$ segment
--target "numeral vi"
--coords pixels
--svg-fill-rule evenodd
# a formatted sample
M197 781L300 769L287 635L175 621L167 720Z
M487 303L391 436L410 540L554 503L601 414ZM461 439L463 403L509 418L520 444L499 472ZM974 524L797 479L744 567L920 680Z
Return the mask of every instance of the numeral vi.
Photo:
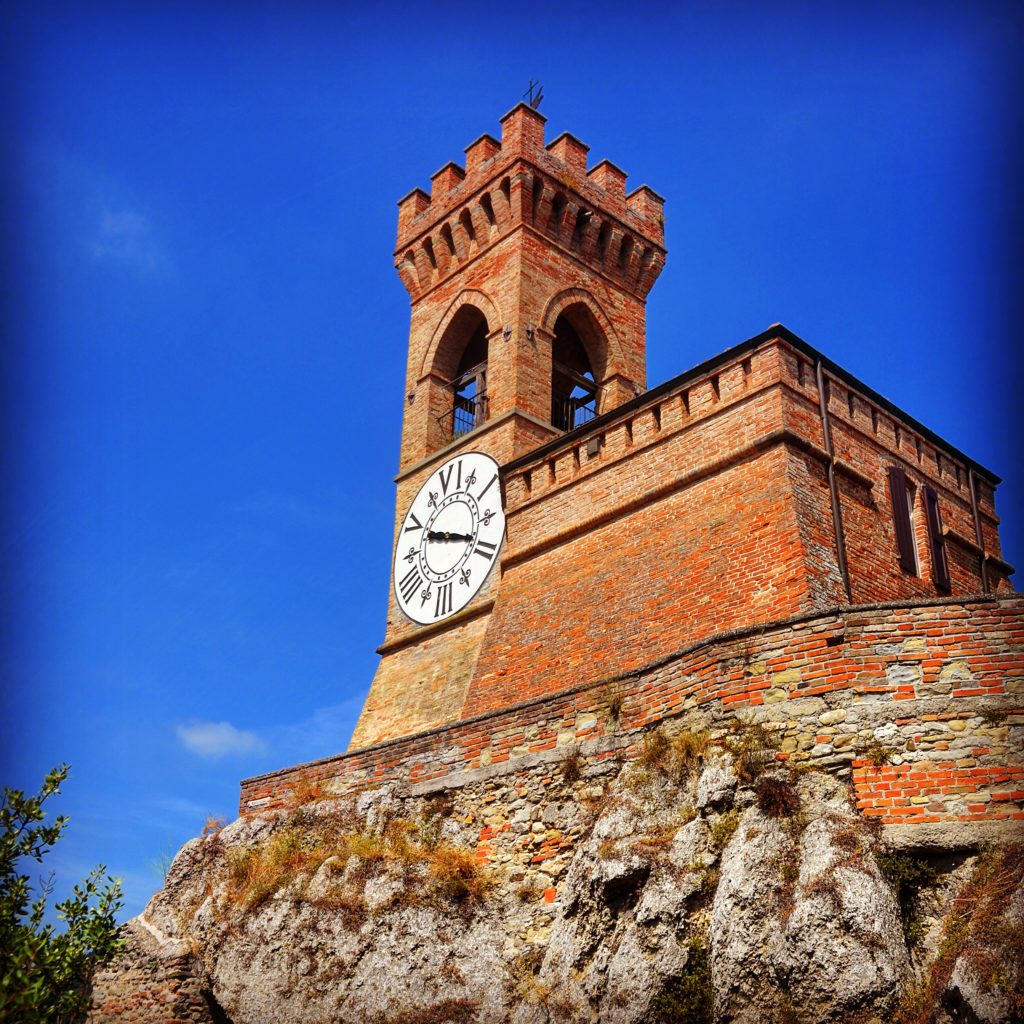
M454 465L448 467L448 471L446 476L443 469L439 472L439 476L442 489L442 495L446 495L451 478L453 472L457 470L457 476L455 490L458 491L461 487L461 459Z

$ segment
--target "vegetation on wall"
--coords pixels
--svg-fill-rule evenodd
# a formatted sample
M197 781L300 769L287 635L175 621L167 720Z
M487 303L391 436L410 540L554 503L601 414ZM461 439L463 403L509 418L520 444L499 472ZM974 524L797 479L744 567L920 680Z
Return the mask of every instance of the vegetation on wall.
M371 829L357 819L349 803L339 802L314 809L307 805L295 806L268 839L242 847L233 847L222 854L226 869L225 910L245 916L287 887L292 897L339 910L350 927L358 928L371 913L364 893L369 880L386 878L393 883L390 897L375 913L401 906L426 905L455 909L467 916L482 903L493 883L489 874L480 864L474 852L441 839L441 816L433 806L413 821L394 817ZM324 797L320 791L305 785L296 790L294 804L308 796ZM221 853L215 835L210 837L213 853Z
M931 1024L959 959L982 990L999 993L1005 1001L1012 1021L1024 1020L1024 921L1013 912L1009 899L1024 881L1024 844L1018 843L988 850L980 856L971 875L956 893L943 924L936 957L922 980L907 991L894 1017L895 1024Z
M703 941L693 940L689 945L687 960L682 972L666 980L652 1002L653 1024L711 1024L713 1011L713 991L708 953Z
M924 930L921 922L920 891L933 884L937 877L937 871L929 861L922 857L891 851L877 854L876 860L884 876L893 888L898 899L905 939L910 946L917 943L923 935Z

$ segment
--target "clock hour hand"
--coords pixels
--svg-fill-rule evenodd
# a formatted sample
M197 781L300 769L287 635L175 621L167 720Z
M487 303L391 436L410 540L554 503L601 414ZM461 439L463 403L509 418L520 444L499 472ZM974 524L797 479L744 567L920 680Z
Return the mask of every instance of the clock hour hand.
M473 541L473 536L459 533L443 532L427 531L427 540L434 541Z

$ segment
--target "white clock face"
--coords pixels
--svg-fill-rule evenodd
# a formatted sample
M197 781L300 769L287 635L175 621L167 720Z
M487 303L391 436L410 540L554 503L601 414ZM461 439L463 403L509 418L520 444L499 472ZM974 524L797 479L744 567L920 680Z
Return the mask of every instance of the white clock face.
M397 604L408 617L420 624L433 624L463 609L479 591L498 557L505 530L497 461L482 453L470 452L454 457L432 473L412 502L401 527L395 553L393 577Z

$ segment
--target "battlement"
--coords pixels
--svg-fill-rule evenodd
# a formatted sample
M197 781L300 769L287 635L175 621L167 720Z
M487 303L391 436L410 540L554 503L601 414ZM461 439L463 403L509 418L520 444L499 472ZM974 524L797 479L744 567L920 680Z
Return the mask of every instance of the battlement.
M515 229L524 225L540 232L618 286L643 299L664 267L664 199L646 184L626 193L627 172L605 159L588 169L589 147L567 131L545 145L545 116L521 102L502 118L501 142L486 133L465 148L465 167L450 160L431 177L430 193L416 187L399 201L396 268L414 301Z

